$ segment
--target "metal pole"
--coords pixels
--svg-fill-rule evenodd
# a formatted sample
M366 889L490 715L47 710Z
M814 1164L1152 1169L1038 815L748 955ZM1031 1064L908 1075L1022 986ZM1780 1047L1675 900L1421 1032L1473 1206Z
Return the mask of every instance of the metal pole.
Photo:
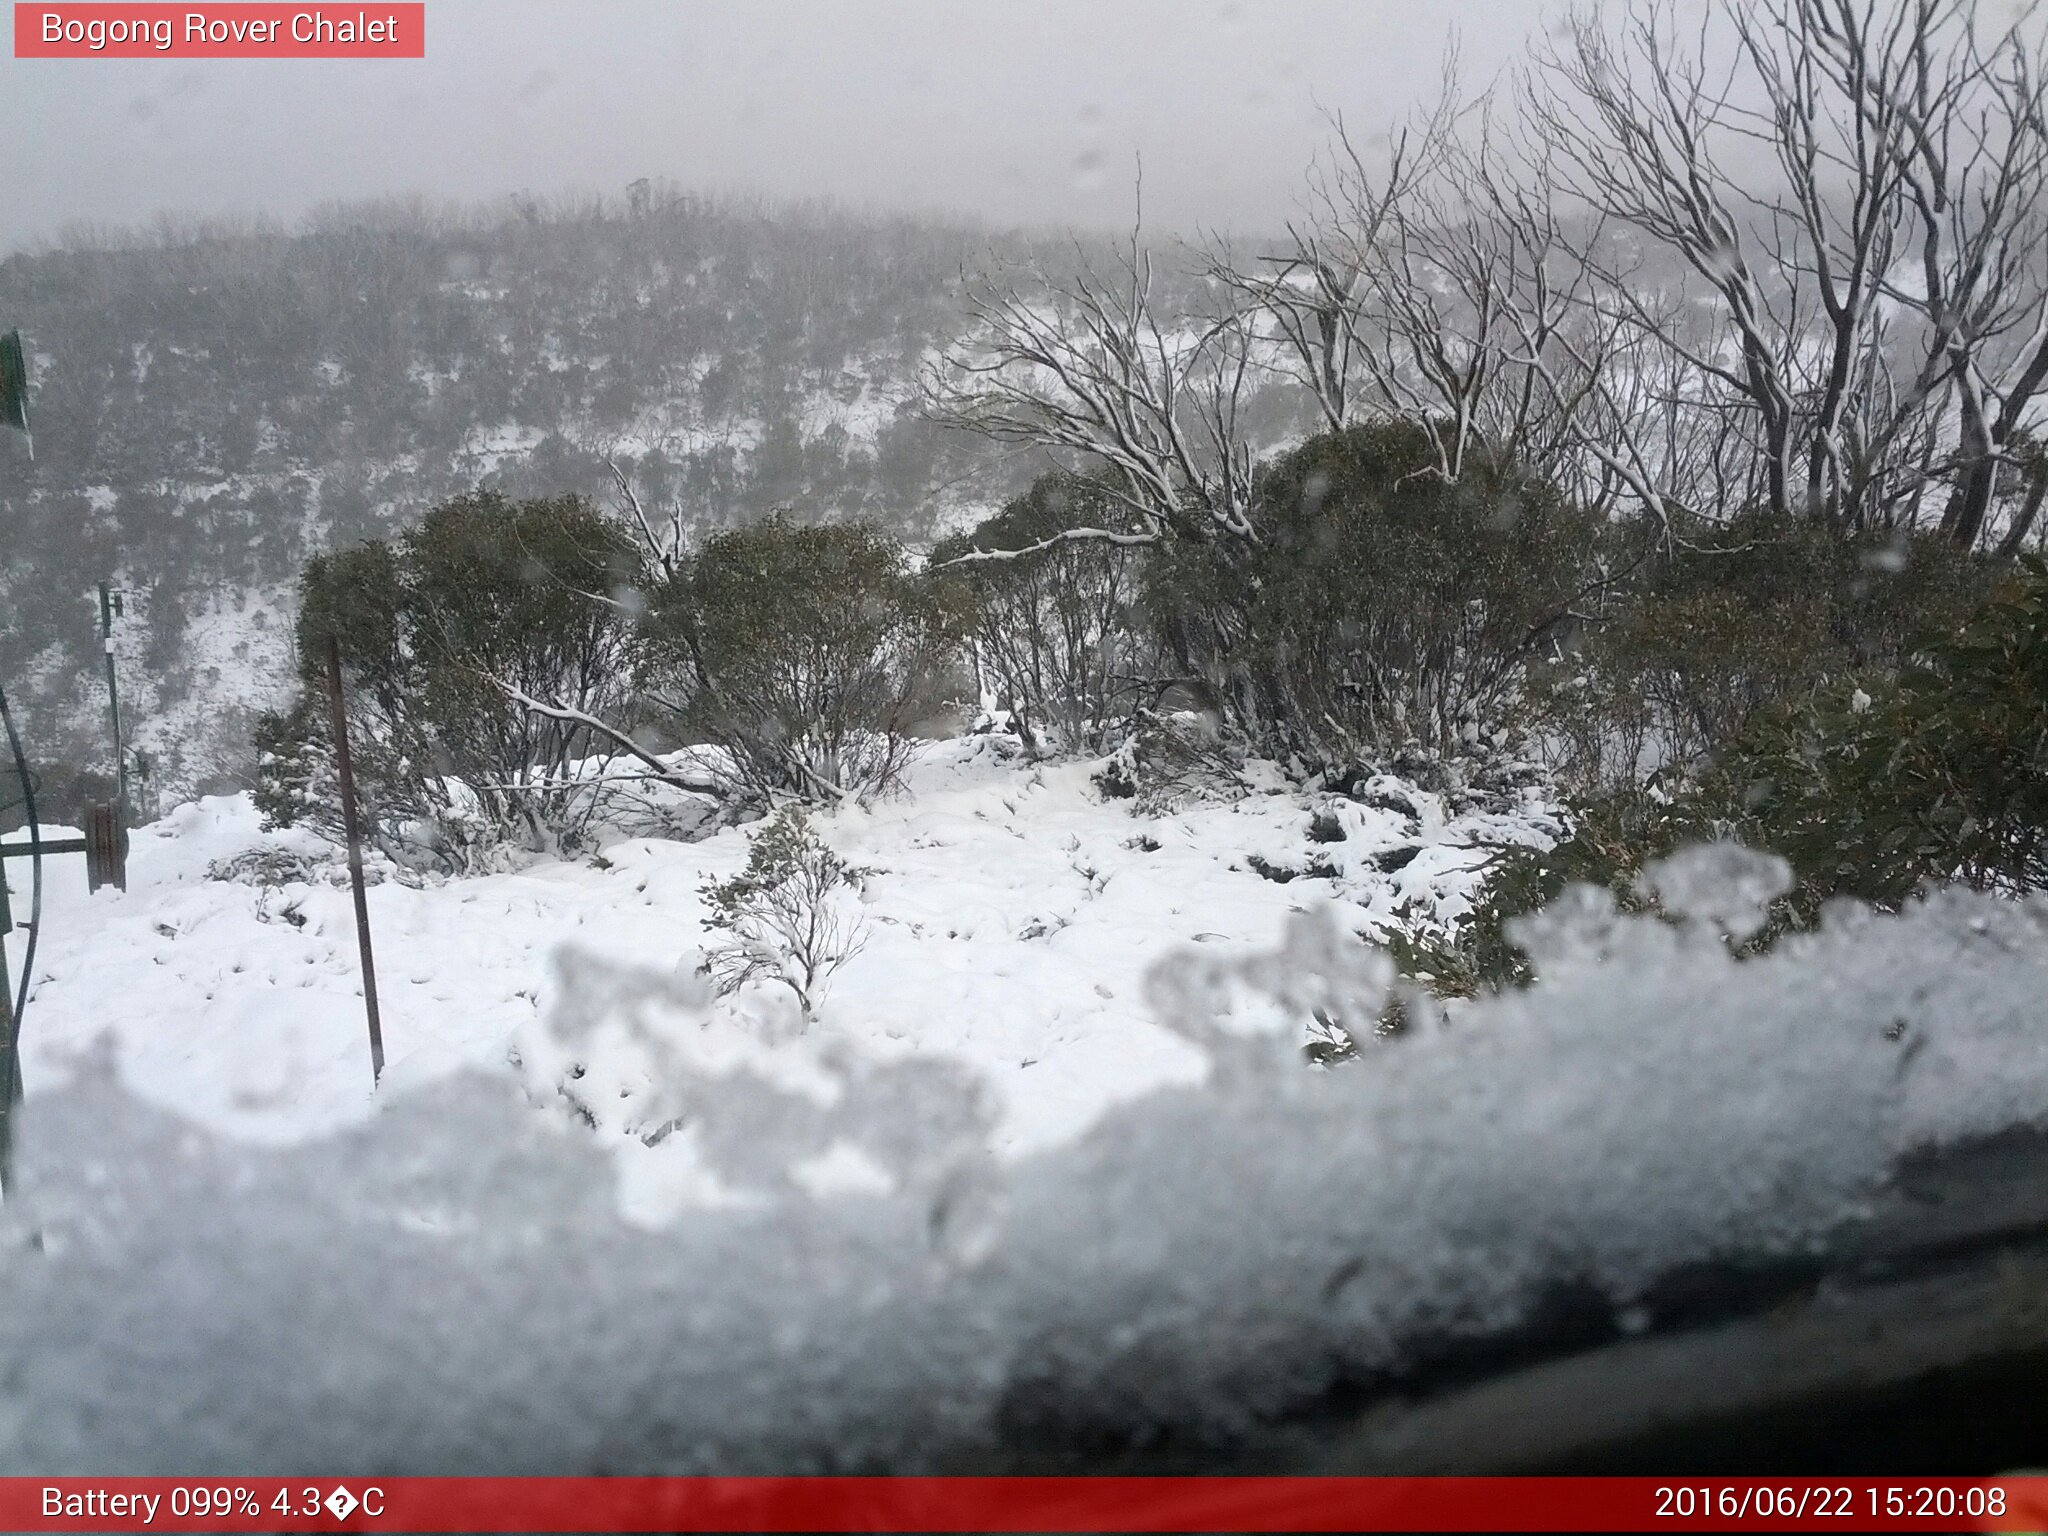
M331 730L333 736L359 946L374 1085L380 1082L384 1058L364 877L361 843L348 743L338 640L331 633L327 640L327 666Z
M28 939L24 950L22 983L18 995L10 983L3 935L14 927L6 883L6 860L0 857L0 1031L4 1031L4 1050L0 1050L0 1134L0 1193L13 1189L12 1154L16 1111L24 1096L19 1056L21 1025L41 929L42 868L43 850L32 775L4 691L0 688L0 722L20 782L32 867L32 892Z
M0 1036L4 1036L4 1066L0 1066L6 1080L4 1087L0 1087L0 1194L12 1193L14 1185L12 1161L14 1112L22 1097L21 1079L16 1058L20 1047L3 935L11 926L11 919L5 916L6 898L4 864L0 864Z
M33 780L4 691L0 688L0 722L21 783L26 825L32 849L32 896L29 935L23 959L24 977L18 1006L8 973L4 936L13 926L6 885L5 860L0 858L0 1039L4 1039L0 1072L5 1080L0 1085L0 1192L13 1190L12 1146L16 1107L24 1095L19 1061L20 1015L25 1006L41 924L42 858ZM17 328L0 337L0 421L22 430L33 462L33 440L29 430L27 365Z
M109 710L117 792L114 813L114 834L110 872L118 889L126 890L127 829L130 818L130 801L119 704L115 646L113 638L113 615L120 601L113 597L108 582L102 581L98 586L102 626L103 654L109 698Z
M0 1049L5 1051L5 1060L0 1062L0 1078L4 1078L4 1084L0 1084L0 1115L18 1095L20 1082L13 1056L16 1044L14 1003L5 939L13 930L11 898L4 861L0 861ZM0 1135L0 1143L4 1143L4 1135Z

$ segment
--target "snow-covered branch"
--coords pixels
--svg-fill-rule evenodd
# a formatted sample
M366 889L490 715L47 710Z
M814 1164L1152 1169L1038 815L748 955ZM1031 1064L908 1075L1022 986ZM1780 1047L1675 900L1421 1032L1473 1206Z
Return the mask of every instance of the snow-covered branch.
M972 563L1012 561L1037 555L1064 543L1096 543L1122 547L1148 547L1158 544L1158 535L1149 533L1131 534L1096 528L1076 528L1066 530L1033 544L1015 549L982 550L978 548L933 564L927 569L935 571Z
M648 777L684 790L724 799L732 793L732 786L716 774L683 772L645 749L626 732L584 710L535 697L504 678L484 675L513 702L534 715L573 726L599 737L649 769Z

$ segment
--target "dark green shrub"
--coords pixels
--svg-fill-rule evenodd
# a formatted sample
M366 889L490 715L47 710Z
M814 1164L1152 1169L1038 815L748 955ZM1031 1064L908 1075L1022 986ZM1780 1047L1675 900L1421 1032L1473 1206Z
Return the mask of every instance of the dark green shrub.
M421 664L406 645L404 616L408 606L402 567L395 547L379 542L312 558L300 577L297 633L299 693L285 710L261 715L253 731L259 770L254 799L271 827L308 825L337 843L344 834L330 729L326 664L328 636L336 639L343 666L354 779L362 824L373 843L401 861L414 853L421 830L450 816L456 795L437 772L430 724L414 703L419 695Z
M2015 893L2048 888L2048 562L2030 555L1956 634L1934 640L1896 679L1851 683L1760 720L1716 771L1725 798L1740 799L1756 839L1786 855L1799 875L1801 904L1810 910L1835 893L1893 906L1928 882L1950 881Z
M1635 573L1600 604L1575 645L1557 648L1530 676L1528 714L1567 782L1588 791L1621 792L1641 787L1653 773L1687 775L1736 739L1761 711L1811 698L1841 678L1896 672L1922 635L1958 624L1986 594L1991 568L1938 536L1853 535L1817 522L1755 515L1693 533L1671 548L1645 546L1648 528L1640 523L1611 533L1609 565Z
M628 709L640 563L633 543L618 525L576 497L513 503L482 493L438 507L403 540L409 648L423 661L421 700L443 762L484 801L487 818L500 826L526 824L535 834L559 818L572 764L605 745L584 718L619 725Z
M1025 747L1035 753L1061 748L1091 754L1110 750L1122 738L1134 710L1155 699L1160 690L1134 608L1141 548L1116 542L1062 538L1077 530L1100 530L1125 536L1135 532L1128 511L1096 480L1054 472L972 531L940 542L929 557L934 578L963 588L972 616L971 649L981 683L1010 716Z
M360 806L372 837L396 858L430 857L454 868L507 839L535 849L575 841L596 804L585 759L603 758L631 703L632 588L639 566L632 545L616 525L575 497L516 503L480 492L438 507L404 538L314 558L301 577L298 629L300 697L258 723L259 802L274 825L305 822L338 837L339 815L328 720L326 662L329 635L338 642L345 675L352 754Z
M1266 465L1257 476L1252 514L1257 540L1245 546L1175 544L1152 561L1148 599L1163 647L1205 683L1218 710L1256 739L1297 754L1311 767L1341 766L1410 749L1444 755L1471 751L1505 728L1526 662L1568 616L1589 575L1599 525L1534 477L1475 453L1457 482L1444 481L1424 431L1397 423L1365 425L1318 437Z
M1687 843L1728 837L1784 855L1794 869L1794 890L1776 904L1760 943L1817 918L1824 903L1837 895L1894 908L1931 883L1954 882L2014 894L2048 889L2048 561L2026 556L1956 633L1934 636L1892 676L1873 668L1798 699L1762 708L1714 763L1669 796L1617 790L1581 798L1571 836L1550 850L1515 849L1500 857L1470 917L1456 932L1400 935L1391 946L1404 969L1448 993L1463 994L1528 980L1527 965L1504 936L1505 923L1550 901L1569 882L1595 883L1631 909L1649 905L1636 886L1645 865Z
M779 517L713 537L654 594L643 677L651 693L674 706L686 731L725 750L740 784L755 796L829 800L872 793L894 783L909 753L908 725L917 717L929 679L953 657L966 625L944 586L917 579L894 540L865 525L798 526Z

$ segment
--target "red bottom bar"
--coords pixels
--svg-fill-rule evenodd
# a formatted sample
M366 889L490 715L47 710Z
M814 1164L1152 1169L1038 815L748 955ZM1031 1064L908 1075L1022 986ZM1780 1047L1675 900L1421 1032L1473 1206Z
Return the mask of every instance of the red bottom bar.
M2048 1475L1989 1479L1865 1478L1321 1478L1317 1477L1011 1478L486 1478L0 1479L0 1527L10 1531L763 1532L839 1531L906 1532L1468 1532L1795 1530L2048 1531Z

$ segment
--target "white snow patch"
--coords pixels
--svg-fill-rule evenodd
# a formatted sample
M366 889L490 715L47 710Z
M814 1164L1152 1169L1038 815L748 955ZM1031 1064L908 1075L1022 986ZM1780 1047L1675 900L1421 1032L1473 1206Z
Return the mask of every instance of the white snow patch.
M823 1094L828 1069L804 1063L818 1052L950 1062L985 1081L994 1106L990 1142L1007 1159L1072 1139L1114 1105L1163 1085L1199 1082L1203 1054L1151 1016L1145 971L1164 947L1198 942L1206 954L1244 954L1274 943L1294 913L1333 904L1356 933L1376 932L1403 900L1457 909L1480 861L1463 839L1541 838L1545 817L1448 816L1432 796L1420 835L1437 857L1382 875L1374 856L1417 840L1417 831L1391 812L1339 801L1346 841L1310 842L1311 808L1298 793L1261 794L1145 819L1099 794L1087 763L1028 766L992 737L970 737L923 748L905 795L819 819L820 831L853 863L866 867L867 946L834 977L817 1026L802 1034L772 990L722 1001L709 1028L653 997L629 1031L614 1017L581 1049L578 1097L624 1159L677 1158L648 1139L651 1088L680 1070L784 1072L784 1089ZM369 1120L377 1104L469 1069L507 1076L517 1055L528 1080L556 1081L568 1068L537 1026L563 1003L558 955L687 984L707 937L699 887L743 865L749 829L730 829L697 844L624 837L604 848L604 862L539 862L514 872L422 885L385 880L368 891L388 1062L380 1094L372 1095L352 909L335 854L303 834L267 834L247 797L192 802L134 834L128 891L87 896L75 859L50 869L47 920L22 1047L30 1094L52 1090L110 1041L125 1085L142 1098L230 1136L280 1144ZM205 879L209 865L256 847L281 847L313 862L325 877L271 888ZM1249 856L1305 873L1284 884L1256 873Z

